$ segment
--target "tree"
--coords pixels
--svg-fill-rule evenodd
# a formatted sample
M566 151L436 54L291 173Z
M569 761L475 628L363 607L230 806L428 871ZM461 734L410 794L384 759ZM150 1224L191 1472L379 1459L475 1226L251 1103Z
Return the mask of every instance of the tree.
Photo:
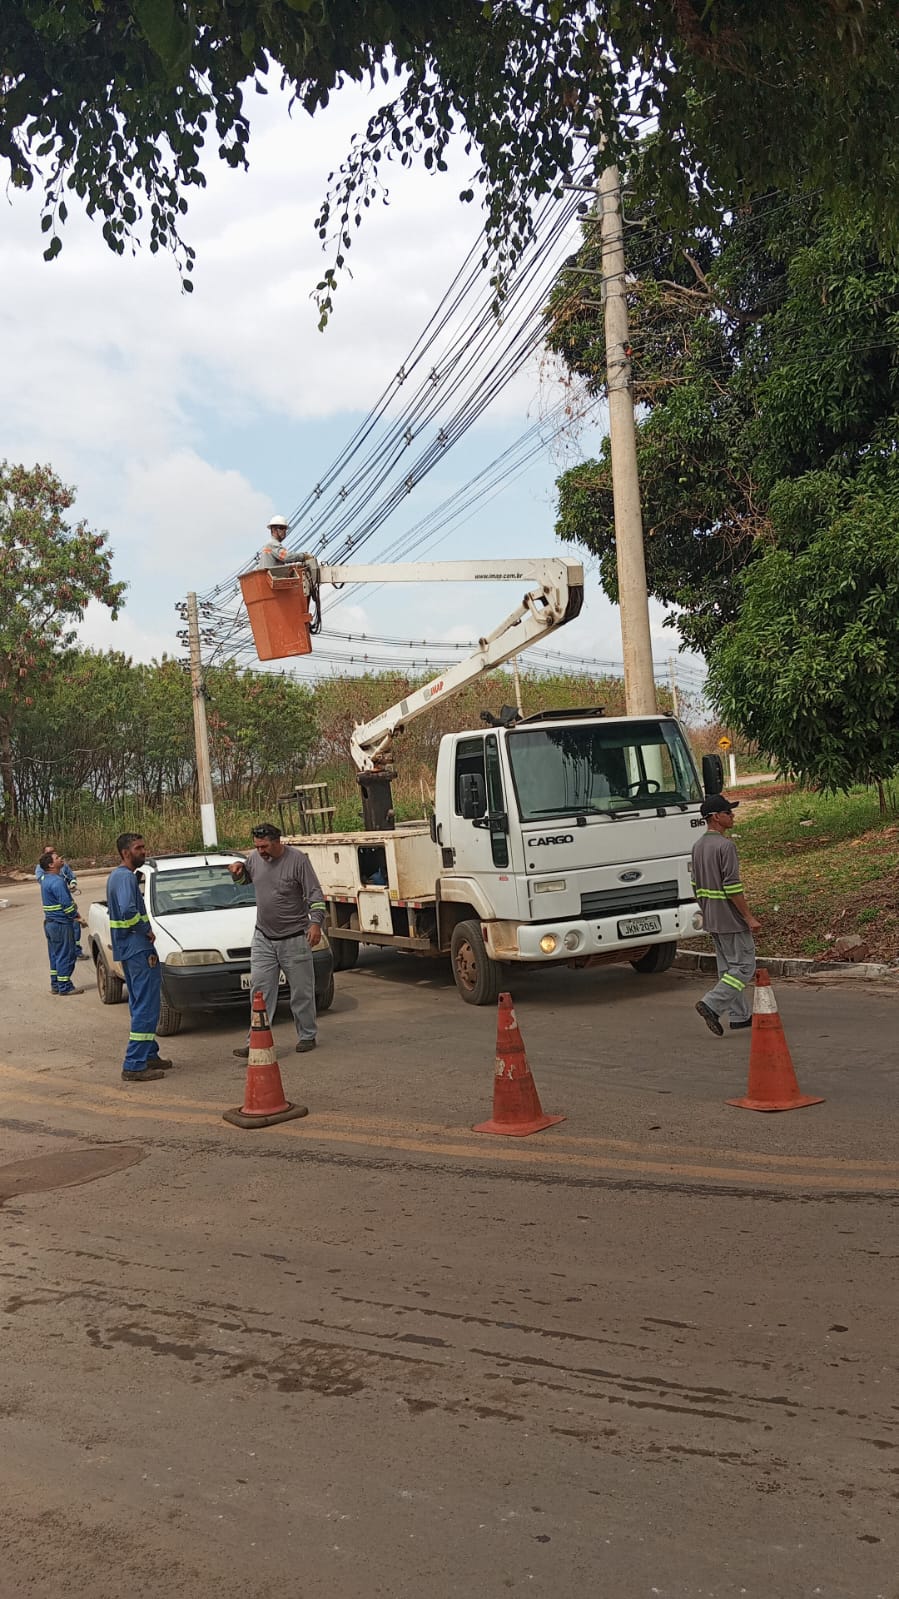
M830 467L843 477L856 473L899 409L899 270L864 223L836 220L803 196L771 195L728 220L714 235L700 226L685 235L667 232L656 224L649 204L632 214L640 270L630 294L635 395L640 405L638 456L644 511L648 581L652 594L674 609L678 629L689 644L708 653L740 605L739 573L775 536L769 504L778 485ZM606 372L601 313L581 269L598 265L598 245L590 229L584 249L553 291L550 344L593 393L601 393ZM560 478L557 531L597 554L606 591L616 597L615 549L609 445L605 440L599 459L578 466Z
M889 541L899 542L893 474L899 395L899 269L863 218L837 219L805 193L765 195L712 231L698 223L682 234L660 227L639 166L632 174L636 202L631 210L640 268L631 293L636 398L641 402L638 443L650 589L671 607L684 639L707 654L718 709L781 764L835 787L894 759L889 682L868 696L865 682L891 640ZM615 594L615 549L608 442L599 459L576 468L560 480L558 531L596 552L606 591ZM554 293L551 342L591 391L601 392L605 366L602 321L577 270L597 261L593 235ZM884 603L861 605L867 558L869 583ZM807 627L812 616L819 641L814 648Z
M444 170L450 135L465 132L480 164L474 181L485 188L489 237L501 263L515 260L528 234L530 203L569 175L579 140L605 130L607 156L625 156L642 119L655 118L661 135L652 153L657 188L666 206L682 211L691 193L714 212L762 188L795 186L801 175L838 205L860 206L895 232L899 210L895 121L895 64L899 17L889 0L644 0L640 6L613 0L214 0L6 0L0 119L0 155L9 165L13 187L43 189L47 259L59 253L70 190L101 218L105 240L119 254L147 228L151 249L173 248L189 275L194 255L179 233L192 187L203 184L202 158L207 141L230 166L246 166L250 132L246 90L265 92L264 77L273 64L303 109L313 115L345 81L383 83L386 98L355 142L318 219L323 238L332 238L336 256L320 287L324 316L355 225L378 194L390 159Z
M778 542L747 568L740 582L741 603L737 619L724 629L710 662L710 690L726 720L735 723L783 768L826 790L847 789L858 782L883 784L899 765L899 467L894 439L884 440L856 478L842 481L832 473L810 474L773 496L772 517Z
M0 814L0 845L6 850L16 847L17 783L13 752L13 734L18 713L31 705L58 654L73 642L76 624L92 599L110 608L115 618L127 585L111 580L111 558L105 533L96 533L83 520L72 526L64 519L76 496L46 465L32 468L0 463L0 778L3 790L3 808Z

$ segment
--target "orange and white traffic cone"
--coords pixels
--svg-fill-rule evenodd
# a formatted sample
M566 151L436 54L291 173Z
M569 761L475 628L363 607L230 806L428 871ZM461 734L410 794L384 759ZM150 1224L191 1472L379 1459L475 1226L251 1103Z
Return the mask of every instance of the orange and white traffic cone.
M822 1103L824 1098L801 1095L768 972L764 967L756 971L748 1086L746 1097L730 1099L726 1102L735 1107L764 1112L786 1111Z
M544 1113L528 1063L521 1034L518 1027L510 993L501 993L499 997L493 1105L492 1119L472 1127L475 1132L522 1137L566 1120L563 1115L548 1115Z
M265 1127L308 1115L308 1107L287 1102L285 1096L262 991L258 990L253 994L249 1053L243 1106L223 1112L223 1119L240 1128Z

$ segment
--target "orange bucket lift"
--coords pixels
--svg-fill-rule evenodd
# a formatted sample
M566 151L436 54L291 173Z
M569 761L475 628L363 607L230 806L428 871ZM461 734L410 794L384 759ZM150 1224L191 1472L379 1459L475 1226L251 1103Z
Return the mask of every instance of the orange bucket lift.
M291 566L284 568L261 568L243 574L239 580L259 660L266 661L311 654L311 620L306 579L301 569Z

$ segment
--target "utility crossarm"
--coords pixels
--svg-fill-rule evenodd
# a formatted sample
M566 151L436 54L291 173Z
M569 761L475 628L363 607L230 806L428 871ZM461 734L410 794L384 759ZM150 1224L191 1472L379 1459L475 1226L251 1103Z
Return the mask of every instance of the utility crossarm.
M392 736L440 702L452 697L469 684L531 646L544 640L548 634L577 616L582 606L584 577L582 565L564 557L510 561L472 561L367 565L327 565L302 555L295 564L306 571L313 584L458 582L521 581L533 585L516 609L488 635L480 639L476 651L375 718L354 728L351 743L352 757L359 772L378 770L390 759Z

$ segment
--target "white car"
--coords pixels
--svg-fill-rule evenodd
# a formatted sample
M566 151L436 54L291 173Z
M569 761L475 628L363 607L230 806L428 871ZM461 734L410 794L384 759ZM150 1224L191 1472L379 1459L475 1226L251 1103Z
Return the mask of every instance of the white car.
M201 854L148 858L139 874L162 973L162 1003L157 1033L163 1037L178 1033L185 1013L247 1006L250 983L250 947L256 920L255 892L252 883L236 884L228 868L243 857L237 855ZM124 996L124 972L112 955L108 912L105 900L92 903L88 912L87 945L95 965L98 993L103 1004L120 1003ZM313 952L317 1011L326 1012L334 998L333 957L326 937Z

